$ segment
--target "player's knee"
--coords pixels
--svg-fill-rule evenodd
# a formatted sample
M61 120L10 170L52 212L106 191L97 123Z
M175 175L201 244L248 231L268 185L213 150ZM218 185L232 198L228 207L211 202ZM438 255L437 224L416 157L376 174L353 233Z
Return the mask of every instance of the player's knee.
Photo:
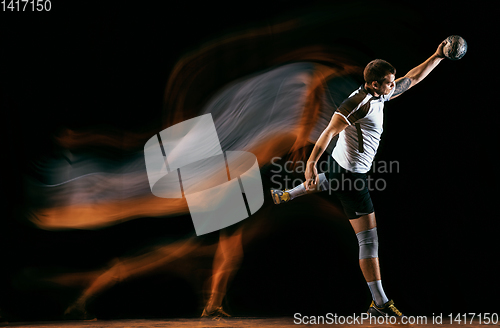
M357 233L356 236L358 240L359 250L359 259L378 258L378 242L377 227Z

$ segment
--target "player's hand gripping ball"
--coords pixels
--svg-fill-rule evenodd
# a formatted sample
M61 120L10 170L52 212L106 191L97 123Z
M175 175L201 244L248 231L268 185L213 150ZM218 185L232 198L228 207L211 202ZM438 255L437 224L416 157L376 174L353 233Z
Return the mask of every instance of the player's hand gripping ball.
M461 37L457 35L450 35L446 40L447 44L443 47L443 52L446 58L453 60L458 60L460 59L466 54L467 50L467 42Z

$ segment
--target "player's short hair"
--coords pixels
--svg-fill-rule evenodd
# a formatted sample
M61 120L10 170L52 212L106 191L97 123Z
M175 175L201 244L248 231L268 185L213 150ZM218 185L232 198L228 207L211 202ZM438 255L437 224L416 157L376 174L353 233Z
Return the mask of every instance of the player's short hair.
M396 69L391 64L384 60L380 59L375 59L368 63L365 68L363 73L365 82L370 83L376 81L382 83L384 79L387 74L396 74Z

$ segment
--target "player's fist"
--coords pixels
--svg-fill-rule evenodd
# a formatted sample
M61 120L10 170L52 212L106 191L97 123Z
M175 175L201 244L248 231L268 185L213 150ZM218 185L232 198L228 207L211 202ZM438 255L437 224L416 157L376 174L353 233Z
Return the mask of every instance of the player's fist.
M435 53L435 57L436 56L440 58L444 58L445 57L443 49L447 43L446 39L439 44L439 45Z
M305 182L305 186L306 190L310 190L312 188L310 187L315 188L315 187L318 183L319 178L315 162L308 162L306 167L305 176L306 181Z

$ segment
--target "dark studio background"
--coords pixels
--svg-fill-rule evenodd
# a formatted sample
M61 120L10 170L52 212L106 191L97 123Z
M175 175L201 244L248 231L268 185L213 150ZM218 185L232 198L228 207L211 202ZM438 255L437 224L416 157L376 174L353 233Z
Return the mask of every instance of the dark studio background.
M355 48L368 59L383 58L394 64L400 77L430 56L442 40L453 33L465 37L470 50L461 61L444 60L420 85L387 104L383 138L376 160L400 162L398 173L373 175L387 180L387 190L372 193L378 220L382 274L385 291L407 315L431 315L435 313L498 312L496 272L498 245L495 241L497 221L496 131L493 122L498 116L493 99L496 89L491 78L498 75L493 40L488 37L495 27L489 14L495 7L478 2L471 5L363 1L347 2L273 0L265 2L231 3L191 2L155 4L117 2L89 4L52 1L51 13L1 13L1 44L2 177L1 256L0 307L15 320L57 319L81 289L39 284L32 278L52 272L90 270L107 264L111 259L160 240L173 240L191 232L191 217L137 219L113 227L92 231L44 231L31 227L22 215L22 176L29 173L29 163L56 148L52 137L63 126L78 128L89 126L136 131L161 128L164 89L172 67L182 54L215 37L242 27L269 24L280 18L314 12L344 11L349 19L333 23L313 36L321 42L337 42ZM365 312L371 299L357 263L357 242L347 222L316 216L313 202L301 199L289 206L269 209L269 218L279 229L257 241L246 251L244 261L228 291L227 308L233 315L279 315ZM93 301L89 307L101 318L199 316L199 293L180 276L166 270L119 284ZM198 265L208 270L209 262Z

